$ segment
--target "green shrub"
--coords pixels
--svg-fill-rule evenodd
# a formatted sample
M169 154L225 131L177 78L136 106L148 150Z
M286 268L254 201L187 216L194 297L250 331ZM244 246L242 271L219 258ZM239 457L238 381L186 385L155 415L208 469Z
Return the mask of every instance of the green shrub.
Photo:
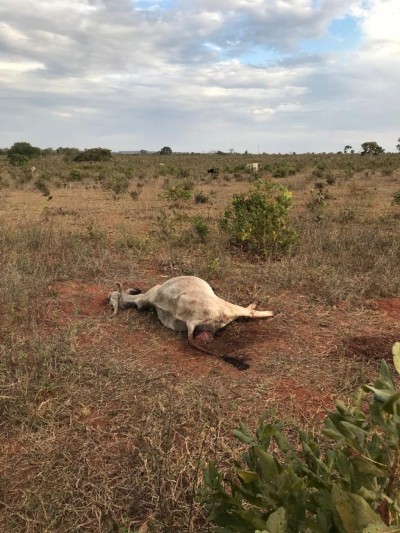
M164 196L167 200L174 201L178 201L182 200L186 201L191 199L194 183L190 180L184 179L179 181L175 184L170 186L166 184Z
M283 166L279 166L273 171L272 176L275 178L281 178L286 177L288 173L286 167Z
M272 175L275 178L283 178L287 176L294 175L295 175L298 170L290 163L286 162L284 163L279 165L273 170ZM264 168L264 170L267 170L268 166L267 164Z
M398 205L400 205L400 189L396 191L393 197L393 201Z
M83 177L81 172L77 169L72 169L69 175L69 181L82 181Z
M280 425L271 425L263 418L255 435L242 423L235 433L237 438L248 446L248 450L235 465L235 478L227 480L211 461L205 470L204 476L205 486L199 493L200 500L209 511L209 519L216 527L213 531L223 533L253 533L257 531L265 533L330 532L347 533L400 531L400 392L396 388L387 364L382 360L379 377L374 386L366 386L355 393L349 406L338 400L336 410L328 414L323 434L334 443L328 447L319 445L310 433L299 432L299 451L290 445L282 434ZM400 374L400 342L393 346L395 365Z
M201 216L197 215L192 218L192 220L193 226L197 234L202 242L204 242L210 230L208 225L204 218Z
M254 191L248 194L237 194L233 196L231 207L227 209L221 222L222 228L229 234L231 242L235 245L239 245L250 252L260 255L276 254L288 250L298 237L297 233L290 227L288 213L292 203L292 194L286 187L261 180L256 183Z
M112 155L111 150L104 148L95 148L87 149L77 155L74 159L74 161L79 162L91 161L92 162L104 161L108 161L112 159Z
M27 156L17 153L13 153L8 155L8 158L11 165L16 166L22 166L28 163L29 159Z
M118 174L116 173L108 179L108 180L105 184L105 188L114 192L115 195L118 195L124 193L128 190L129 186L129 179L122 173Z

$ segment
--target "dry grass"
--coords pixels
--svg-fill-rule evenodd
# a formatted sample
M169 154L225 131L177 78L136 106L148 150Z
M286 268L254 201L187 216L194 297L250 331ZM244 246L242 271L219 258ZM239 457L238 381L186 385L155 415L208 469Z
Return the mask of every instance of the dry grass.
M51 202L42 197L24 171L2 162L0 209L0 412L0 529L5 532L130 532L146 523L155 533L210 531L194 497L204 461L211 458L229 470L231 457L241 452L231 433L241 418L254 428L265 411L272 421L283 419L288 437L293 440L292 426L300 426L318 434L325 413L338 397L345 398L355 387L375 377L380 357L390 358L390 345L400 338L400 225L399 208L391 201L400 181L398 156L367 159L356 156L191 156L119 158L106 165L71 164L52 157L34 163L53 193ZM247 353L253 359L250 371L243 373L191 350L183 337L162 327L153 314L130 311L113 318L106 309L105 296L116 280L146 288L172 275L193 274L205 277L222 297L244 305L255 299L261 308L279 308L283 313L270 322L237 322L216 339L216 349ZM245 161L260 160L266 178L285 165L296 173L278 179L294 191L293 222L300 235L299 244L278 261L257 259L231 248L218 222L232 194L249 190L255 177L243 170ZM326 204L317 213L308 206L315 182L326 180L329 174L336 179L327 188ZM184 175L194 183L191 200L166 200L164 191L180 181ZM110 173L128 176L130 187L124 195L109 190ZM201 217L210 230L206 235L199 234L194 216ZM214 165L221 169L217 179L206 173ZM71 170L78 170L83 181L70 181ZM201 191L208 201L196 202L195 193Z

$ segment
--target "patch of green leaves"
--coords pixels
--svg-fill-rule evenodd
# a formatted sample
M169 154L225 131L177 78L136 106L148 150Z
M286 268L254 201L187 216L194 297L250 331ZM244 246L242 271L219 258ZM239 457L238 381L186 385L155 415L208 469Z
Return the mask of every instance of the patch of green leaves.
M235 475L227 479L211 461L204 472L204 487L199 493L199 498L208 510L208 517L215 527L213 531L221 533L252 533L256 531L263 533L332 532L342 533L400 531L400 395L386 362L382 361L379 376L373 387L368 385L356 392L348 405L338 400L335 411L328 414L323 433L331 442L330 446L319 444L310 433L299 431L298 446L291 446L282 435L280 424L269 424L264 415L255 436L243 422L234 435L249 448L235 464ZM400 343L396 343L393 348L395 366L400 372Z
M400 205L400 189L398 190L394 193L393 199L393 202L398 205Z

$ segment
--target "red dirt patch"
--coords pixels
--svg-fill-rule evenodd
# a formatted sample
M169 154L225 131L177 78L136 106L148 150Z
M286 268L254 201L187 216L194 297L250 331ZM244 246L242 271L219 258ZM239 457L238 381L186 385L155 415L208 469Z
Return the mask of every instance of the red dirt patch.
M308 387L292 379L286 379L277 381L274 392L274 402L278 403L280 401L292 406L295 411L306 416L312 413L312 418L316 420L320 420L324 418L328 410L332 409L334 397L330 392L324 393L311 387Z
M394 343L398 340L397 336L385 334L386 335L366 336L357 336L343 339L341 349L342 353L347 357L356 358L372 361L379 361L383 358L390 363L392 362L392 355L391 350Z
M94 316L103 314L107 308L107 304L106 295L103 288L99 286L76 282L58 282L49 290L54 290L60 303L61 310L66 314L71 315L78 314L78 316Z
M387 299L376 301L376 305L379 311L385 313L390 317L400 322L400 298L391 298Z

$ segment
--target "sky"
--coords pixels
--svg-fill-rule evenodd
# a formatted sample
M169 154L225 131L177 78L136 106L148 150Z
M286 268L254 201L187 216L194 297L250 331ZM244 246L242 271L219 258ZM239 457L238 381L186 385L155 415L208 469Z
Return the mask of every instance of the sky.
M0 147L9 147L15 142L25 141L42 148L76 147L81 149L100 146L114 150L158 150L167 145L175 152L206 152L214 150L257 153L338 152L349 144L358 153L363 142L375 141L389 152L395 152L400 132L400 0L0 0Z

